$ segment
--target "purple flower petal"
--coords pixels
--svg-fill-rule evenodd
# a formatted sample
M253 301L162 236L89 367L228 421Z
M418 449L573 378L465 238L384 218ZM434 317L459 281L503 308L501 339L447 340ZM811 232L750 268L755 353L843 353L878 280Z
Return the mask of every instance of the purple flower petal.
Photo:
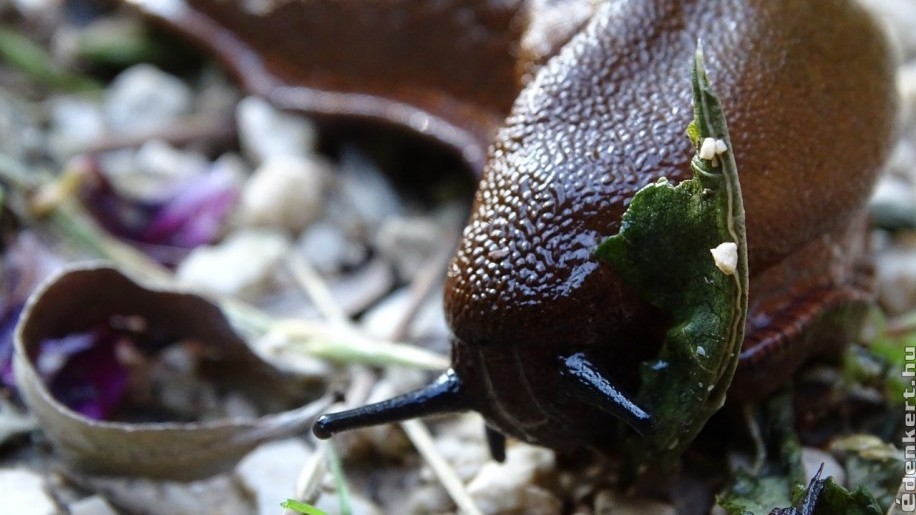
M96 180L93 187L85 193L85 202L89 210L102 226L111 233L135 244L153 258L166 264L176 264L191 248L216 241L229 214L236 203L239 192L231 169L215 164L207 171L176 182L166 194L154 199L128 198L118 193L104 175L96 169Z
M0 318L0 382L4 386L15 390L15 380L13 375L12 362L14 343L13 339L16 325L23 308L22 303L5 311Z
M78 413L95 420L105 420L113 413L125 395L130 378L130 371L117 357L117 347L124 337L107 328L46 340L41 343L41 353L35 360L54 398Z
M193 177L178 187L175 195L162 205L153 216L149 224L141 234L141 240L149 242L159 242L183 248L192 248L214 241L222 228L223 223L238 198L238 192L233 176L230 171L222 167L214 167L209 172Z

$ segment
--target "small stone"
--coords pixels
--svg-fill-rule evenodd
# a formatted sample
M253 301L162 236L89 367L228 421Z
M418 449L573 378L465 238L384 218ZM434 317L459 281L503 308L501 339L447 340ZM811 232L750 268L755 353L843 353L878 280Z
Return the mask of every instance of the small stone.
M879 303L892 315L908 313L916 303L916 252L911 248L892 248L878 254L876 261Z
M267 291L276 270L291 246L288 237L281 232L257 229L248 229L234 232L218 245L198 247L180 264L176 272L176 278L181 284L197 286L218 294L251 298Z
M272 156L292 156L305 158L313 152L316 136L314 126L306 119L300 116L280 111L259 97L247 97L238 103L236 114L240 144L245 155L253 162L259 164Z
M916 58L898 68L897 79L897 86L902 101L903 125L910 127L912 137L916 138L916 132L913 132L913 126L916 125ZM916 144L916 140L911 142Z
M300 439L292 438L261 445L242 460L235 469L235 475L254 498L260 514L281 513L277 506L280 502L295 496L297 481L301 468L312 452Z
M435 251L441 247L443 230L439 225L427 218L416 216L411 217L395 216L384 220L373 241L375 247L383 257L387 259L394 265L399 277L405 281L409 281Z
M0 446L3 446L7 441L35 430L39 428L38 423L32 415L25 411L20 409L7 399L0 398ZM12 381L12 376L6 376L4 372L2 378L3 382ZM9 259L10 254L7 254L7 259Z
M492 459L489 449L484 436L484 429L479 416L469 414L460 416L455 420L439 425L435 440L435 444L441 455L451 466L461 480L467 482L480 472L481 468Z
M562 501L537 483L544 477L553 473L555 465L555 454L548 449L517 443L508 449L505 463L487 462L468 485L468 493L483 513L506 513L551 514L560 513Z
M802 460L807 482L813 479L823 464L823 471L821 475L821 479L825 479L832 476L836 482L841 485L846 485L846 474L844 469L832 455L819 449L805 446L802 450Z
M147 142L138 148L135 157L135 164L137 172L155 176L170 178L183 178L199 173L209 165L209 160L203 155L197 152L181 150L162 140L153 139Z
M83 98L71 96L61 96L50 100L50 130L48 135L50 151L59 162L63 162L86 149L92 144L103 138L106 133L105 121L102 107L99 103Z
M346 233L344 229L336 226L329 221L323 220L309 226L303 233L296 244L296 248L304 255L306 260L320 273L327 275L338 274L343 270L357 266L365 261L368 255L368 250L365 244L354 237Z
M916 9L912 8L912 2L897 0L862 0L861 3L871 10L881 22L883 22L892 40L899 48L905 59L916 57L916 33L913 29L916 25Z
M177 182L205 172L210 165L208 159L199 153L180 150L161 140L149 140L132 154L124 153L126 160L116 163L115 167L106 167L107 176L116 190L123 195L134 198L152 201L173 195Z
M0 470L0 499L2 499L2 511L6 513L17 514L17 513L41 515L47 514L52 515L59 512L53 500L46 490L44 480L41 475L26 468L5 468Z
M356 215L362 226L362 231L369 235L375 234L386 219L400 215L402 203L395 189L385 175L365 156L353 149L343 153L340 173L337 174L337 183L336 192L340 199L341 205L348 217Z
M878 188L873 197L886 193L882 188L889 185L900 185L902 190L911 190L911 193L916 193L916 142L911 142L902 137L897 143L888 159L885 166L889 173L881 176L878 183ZM890 179L891 184L883 184ZM894 183L895 180L903 182Z
M30 110L23 101L11 94L6 93L0 86L0 153L11 157L17 160L24 160L44 152L45 146L45 136L39 129L34 110Z
M395 291L373 306L360 318L360 325L366 334L382 339L389 338L411 304L412 295L409 288L405 287ZM407 330L407 337L411 339L436 338L436 337L447 338L449 334L444 315L441 296L433 296L419 308Z
M12 3L24 14L29 16L44 15L48 15L49 12L53 12L59 9L60 7L58 0L12 0Z
M243 188L239 205L239 220L242 225L271 227L284 229L299 233L322 214L325 196L324 192L329 166L323 161L313 158L306 158L289 155L278 155L269 157L256 169Z
M410 488L408 493L409 497L405 500L402 506L397 506L398 510L390 510L390 512L416 514L448 513L454 511L454 504L443 487L435 483L427 483L414 488Z
M143 132L166 128L182 116L190 112L193 102L193 93L184 82L148 64L140 64L129 68L116 77L107 90L103 106L109 130L118 134Z
M69 510L69 515L117 515L118 512L103 498L97 495L89 496L72 503L68 506Z
M370 501L357 495L351 493L349 497L350 505L350 515L382 515L383 512L374 504ZM321 510L327 515L341 515L341 504L338 497L333 494L324 494L319 497L318 501L314 506ZM269 512L262 512L264 515L276 513L274 510Z
M406 450L410 448L410 444L398 424L383 424L360 429L354 437L357 441L358 446L367 445L376 452L384 456L397 457L403 456ZM395 374L387 374L385 378L376 383L367 399L366 404L383 401L417 388L423 385L425 381L423 374L415 374L419 371L408 371L400 368L401 377L391 377ZM407 384L400 383L407 380Z
M249 515L257 512L252 504L248 495L239 485L237 480L229 474L220 474L207 479L187 483L137 478L125 478L102 476L89 476L82 478L91 490L97 492L126 513L142 513L146 515L197 515L201 513L211 513L223 515ZM276 513L280 510L275 505L274 510L267 513Z
M388 293L395 284L395 276L389 265L381 259L374 259L351 273L329 282L332 295L342 310L350 316L364 311Z
M893 175L884 175L879 180L870 200L871 205L913 205L916 201L916 193L906 179Z
M670 505L660 502L648 499L630 498L626 497L620 493L610 490L602 490L596 494L594 511L595 515L677 515L676 510Z

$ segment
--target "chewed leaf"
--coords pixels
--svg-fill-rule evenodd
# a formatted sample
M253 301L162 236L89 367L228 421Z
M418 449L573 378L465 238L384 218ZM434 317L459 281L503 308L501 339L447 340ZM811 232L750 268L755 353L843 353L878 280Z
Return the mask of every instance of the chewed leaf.
M833 477L821 478L820 470L804 489L798 484L799 498L794 504L788 499L787 494L791 489L788 479L782 476L754 477L746 475L739 475L734 486L726 495L719 499L719 504L728 515L809 515L832 514L861 515L882 515L883 511L870 493L861 488L851 491L838 484Z
M259 359L235 333L218 308L203 298L189 293L144 288L113 268L92 265L67 270L44 283L29 299L15 333L14 373L20 394L64 463L81 472L186 480L202 478L231 468L243 456L263 441L305 431L330 401L324 400L300 407L303 389L292 378ZM200 395L201 391L229 392L233 399L245 399L252 412L246 417L219 412L203 421L197 412L173 418L175 404L156 403L157 416L151 421L145 404L131 404L135 391L145 394L138 397L148 404L153 391L179 391L173 383L146 386L150 378L189 380L188 399ZM178 362L193 365L186 375L174 376L173 361L162 361L164 352L175 358L177 352L194 353L194 359Z
M746 318L748 277L743 205L735 164L723 114L717 98L711 90L702 67L702 54L698 51L693 75L695 118L688 132L698 147L691 164L695 177L676 186L662 180L639 191L622 217L620 233L603 242L596 251L598 257L608 262L646 301L665 311L673 322L666 335L659 355L655 361L644 364L637 402L651 413L659 429L646 439L638 438L628 447L635 455L648 453L678 455L723 403L737 363Z

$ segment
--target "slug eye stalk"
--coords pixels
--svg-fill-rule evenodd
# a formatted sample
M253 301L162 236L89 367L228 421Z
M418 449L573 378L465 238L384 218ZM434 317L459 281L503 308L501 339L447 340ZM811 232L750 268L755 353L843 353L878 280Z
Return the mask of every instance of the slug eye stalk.
M387 400L353 409L321 416L313 427L313 432L319 439L326 439L339 432L366 427L397 422L419 417L466 411L470 409L470 404L464 391L462 383L453 370L449 369L433 383L421 389Z
M561 358L561 375L564 379L567 387L567 393L570 397L595 407L622 420L638 433L643 436L647 436L655 431L657 425L651 415L641 408L616 387L589 361L583 353L577 353L565 358Z

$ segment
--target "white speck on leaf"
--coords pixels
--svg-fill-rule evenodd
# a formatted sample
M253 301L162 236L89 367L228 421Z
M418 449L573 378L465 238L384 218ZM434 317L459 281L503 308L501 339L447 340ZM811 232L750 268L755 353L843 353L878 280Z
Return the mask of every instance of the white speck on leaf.
M722 154L728 150L728 148L725 142L721 139L717 139L716 141L715 139L715 152L718 156Z
M710 250L715 263L720 270L727 275L732 275L736 272L738 260L737 244L733 242L725 242Z
M699 154L702 159L707 160L711 160L716 157L717 153L716 151L717 149L716 140L713 138L705 138L702 143L700 149Z

